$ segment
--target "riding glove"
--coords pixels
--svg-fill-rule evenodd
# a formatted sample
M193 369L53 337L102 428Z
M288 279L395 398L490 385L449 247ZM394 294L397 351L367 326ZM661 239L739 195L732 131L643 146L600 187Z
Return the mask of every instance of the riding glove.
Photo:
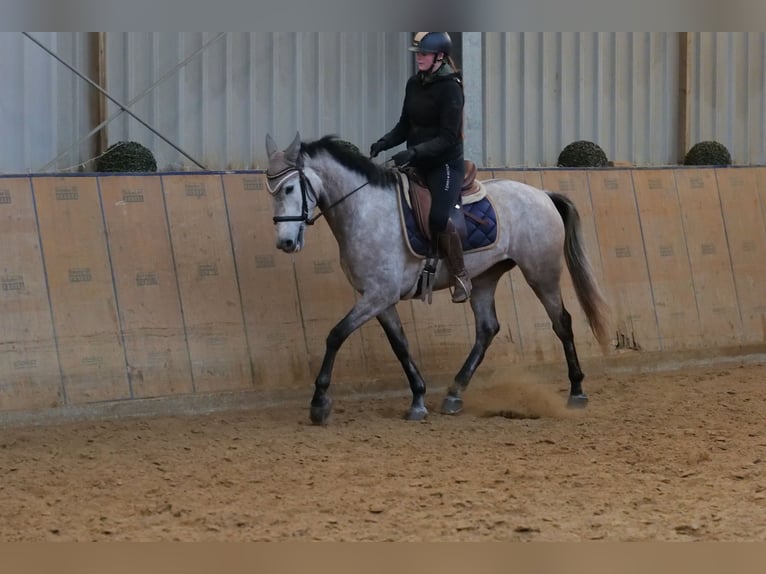
M370 158L374 158L381 152L386 150L387 146L384 140L380 139L372 144L370 148Z
M415 157L416 153L413 148L410 148L399 152L392 156L392 160L397 167L401 167L407 164Z

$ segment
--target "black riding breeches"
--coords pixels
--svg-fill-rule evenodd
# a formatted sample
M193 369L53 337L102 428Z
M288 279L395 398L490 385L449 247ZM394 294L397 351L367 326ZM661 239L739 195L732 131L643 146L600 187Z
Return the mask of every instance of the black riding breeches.
M430 191L432 203L429 215L429 227L435 241L437 234L443 232L446 228L450 213L459 200L462 185L464 177L464 164L463 159L451 161L430 169L421 171Z

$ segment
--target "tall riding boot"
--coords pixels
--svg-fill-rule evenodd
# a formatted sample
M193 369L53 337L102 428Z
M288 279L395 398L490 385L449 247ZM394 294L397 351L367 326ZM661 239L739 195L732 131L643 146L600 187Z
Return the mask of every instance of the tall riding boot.
M470 278L465 269L463 256L462 241L457 231L452 225L448 225L446 230L438 235L438 243L440 251L445 255L447 265L449 272L452 277L451 283L452 289L452 301L456 303L461 303L467 301L470 296L472 287Z

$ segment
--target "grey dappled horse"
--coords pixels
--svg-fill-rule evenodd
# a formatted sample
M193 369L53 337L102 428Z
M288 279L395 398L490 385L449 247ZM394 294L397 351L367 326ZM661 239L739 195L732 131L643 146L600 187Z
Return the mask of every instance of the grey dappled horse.
M342 269L359 296L348 314L329 332L323 362L317 377L309 416L315 424L325 424L333 404L327 393L337 352L349 335L373 317L379 321L407 377L412 393L412 402L405 418L419 421L428 415L424 402L426 385L411 356L396 307L398 301L414 297L424 262L409 251L400 220L395 171L376 164L341 140L330 136L303 144L298 133L292 143L281 152L270 135L266 136L268 186L272 197L277 248L290 254L303 248L305 227L324 215L338 243ZM475 342L442 403L442 413L453 414L462 410L462 395L500 327L496 316L494 296L500 276L517 266L547 311L554 331L563 344L570 383L569 406L586 406L587 398L580 385L584 377L577 358L570 315L564 307L559 285L564 259L573 279L575 291L593 333L604 349L607 343L606 306L583 248L578 211L569 198L511 180L492 180L483 182L497 212L498 240L492 248L465 253L465 264L474 284L470 302L475 318ZM445 265L439 265L433 289L448 288L449 279ZM315 208L321 212L312 218Z

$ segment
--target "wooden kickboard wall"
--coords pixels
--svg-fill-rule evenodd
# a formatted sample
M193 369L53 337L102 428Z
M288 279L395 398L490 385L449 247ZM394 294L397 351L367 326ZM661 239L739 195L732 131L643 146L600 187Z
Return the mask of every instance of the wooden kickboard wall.
M305 249L291 256L276 249L270 201L262 172L126 175L9 176L0 178L0 410L44 409L109 401L244 390L269 391L310 388L322 362L327 334L347 313L356 297L343 274L334 237L323 220L307 230ZM568 196L578 209L585 248L611 310L612 347L645 351L677 351L764 343L766 331L766 167L728 168L480 170L479 179L507 178ZM495 307L502 327L480 368L489 369L520 363L560 363L563 381L566 375L563 351L543 308L517 269L498 284ZM469 305L454 305L446 292L438 292L430 306L419 300L401 302L397 307L415 361L426 378L456 374L473 345L474 321ZM380 326L373 320L348 339L336 358L333 385L363 388L365 381L388 380L408 384ZM595 357L601 353L576 299L567 270L562 280L562 298L571 315L579 357Z

